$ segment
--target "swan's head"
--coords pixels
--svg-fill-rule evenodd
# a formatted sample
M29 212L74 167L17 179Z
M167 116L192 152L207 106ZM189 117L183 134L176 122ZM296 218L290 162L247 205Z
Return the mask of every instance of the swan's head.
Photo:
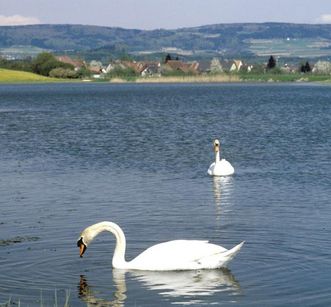
M215 153L219 152L220 150L220 141L217 139L215 139L214 142L214 149Z
M84 241L84 237L80 237L80 238L77 242L77 246L79 247L80 251L80 256L82 259L84 252L85 252L87 248L87 244Z
M78 239L77 244L80 250L80 257L82 257L86 250L88 246L99 232L100 232L99 228L101 223L100 223L90 226L83 230Z

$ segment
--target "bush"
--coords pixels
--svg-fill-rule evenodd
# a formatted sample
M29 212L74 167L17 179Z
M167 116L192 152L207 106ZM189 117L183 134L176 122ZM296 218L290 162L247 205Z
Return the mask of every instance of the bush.
M130 68L127 68L123 69L119 67L116 67L107 74L107 77L112 78L117 78L126 79L131 78L138 77L138 73L136 73L134 69Z
M80 69L76 71L77 78L81 78L90 77L92 73L91 73L90 69L89 71L86 67L81 67Z
M76 78L78 77L77 73L73 70L66 68L58 67L53 69L49 72L49 76L55 78Z

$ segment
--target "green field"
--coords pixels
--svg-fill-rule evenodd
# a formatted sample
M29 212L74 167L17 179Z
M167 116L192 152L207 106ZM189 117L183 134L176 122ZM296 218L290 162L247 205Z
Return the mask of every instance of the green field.
M263 74L245 73L247 74L239 74L240 78L241 81L258 82L325 82L329 82L330 80L330 75L320 75L308 74L294 73L288 74L284 73L280 74L267 73Z
M317 38L314 39L310 38L286 38L282 39L248 39L245 41L249 46L249 50L253 53L258 56L267 56L271 55L282 57L305 57L316 58L331 55L331 41L329 40Z
M26 82L50 82L59 81L59 79L57 79L46 77L32 73L21 71L17 71L5 69L0 68L0 82L5 83L10 83L17 82L15 83Z

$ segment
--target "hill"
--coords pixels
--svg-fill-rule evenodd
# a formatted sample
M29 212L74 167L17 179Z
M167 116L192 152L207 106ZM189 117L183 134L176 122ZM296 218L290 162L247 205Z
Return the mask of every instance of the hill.
M197 58L219 56L231 58L238 57L265 57L271 54L283 57L293 57L312 58L331 57L331 25L319 24L257 23L244 23L240 24L220 24L170 30L161 29L153 30L143 30L81 25L40 25L18 26L0 26L0 53L8 55L33 55L41 50L47 50L60 53L81 53L86 55L97 54L101 57L110 53L117 55L127 53L139 57L151 57L167 53L177 54L183 57L192 57Z

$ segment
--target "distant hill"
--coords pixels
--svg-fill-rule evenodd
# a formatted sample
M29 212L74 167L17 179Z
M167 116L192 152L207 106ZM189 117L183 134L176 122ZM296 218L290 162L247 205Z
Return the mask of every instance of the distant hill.
M217 56L230 58L241 57L265 57L271 55L283 57L293 57L312 58L331 57L331 25L275 23L243 23L241 24L220 24L172 30L159 29L155 30L143 30L81 25L40 25L18 26L0 26L0 54L16 54L34 55L36 51L45 50L60 53L78 53L88 55L98 54L100 57L110 53L117 54L126 53L141 57L148 57L168 53L175 54L185 57L199 58Z

